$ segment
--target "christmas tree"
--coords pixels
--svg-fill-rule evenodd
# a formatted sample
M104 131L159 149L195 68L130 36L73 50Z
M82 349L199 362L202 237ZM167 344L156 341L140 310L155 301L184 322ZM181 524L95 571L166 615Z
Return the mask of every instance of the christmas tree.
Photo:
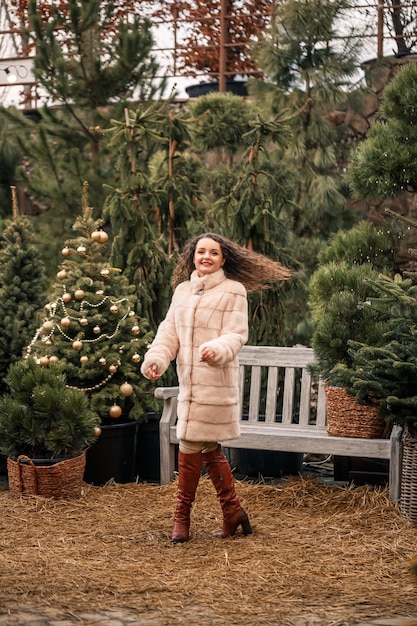
M12 187L13 220L7 221L0 239L0 318L2 322L0 328L0 392L4 392L7 387L4 382L9 366L21 358L24 350L34 333L39 323L43 305L46 282L45 268L34 242L35 234L31 223L26 216L18 216L18 210L15 187Z
M87 183L84 187L82 215L77 218L73 226L78 235L66 241L62 251L64 259L58 270L48 303L45 307L46 315L42 324L35 334L27 349L27 354L36 358L40 366L46 367L54 363L63 363L68 386L85 392L89 398L90 408L100 416L103 424L110 423L117 419L140 420L154 406L152 386L140 375L139 364L152 336L146 320L136 314L137 300L135 289L117 267L110 267L106 254L108 235L102 228L103 220L93 218L92 209L87 202Z

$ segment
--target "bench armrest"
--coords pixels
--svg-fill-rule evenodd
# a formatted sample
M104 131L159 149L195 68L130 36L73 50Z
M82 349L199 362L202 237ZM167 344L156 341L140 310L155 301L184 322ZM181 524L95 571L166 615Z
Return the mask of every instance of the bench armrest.
M177 396L178 396L179 391L179 387L177 386L175 387L157 387L155 390L154 394L155 398L163 400Z
M177 420L177 399L179 387L156 387L154 394L157 399L163 400L163 411L159 423L160 450L161 484L165 484L171 481L174 477L175 451L175 446L171 444L170 437L170 427L174 426Z

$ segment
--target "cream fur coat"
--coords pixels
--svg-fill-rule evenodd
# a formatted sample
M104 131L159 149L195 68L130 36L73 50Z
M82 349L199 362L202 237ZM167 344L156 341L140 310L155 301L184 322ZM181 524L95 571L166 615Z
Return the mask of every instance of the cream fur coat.
M241 283L226 278L222 268L215 272L201 277L194 271L189 280L179 284L175 291L166 318L160 325L154 340L145 356L141 369L143 375L152 364L157 364L160 375L164 373L172 360L176 359L179 388L177 434L178 438L192 441L213 442L236 438L240 435L238 379L239 367L237 354L248 338L248 310L246 290ZM216 352L214 362L208 363L200 361L201 350L208 345Z

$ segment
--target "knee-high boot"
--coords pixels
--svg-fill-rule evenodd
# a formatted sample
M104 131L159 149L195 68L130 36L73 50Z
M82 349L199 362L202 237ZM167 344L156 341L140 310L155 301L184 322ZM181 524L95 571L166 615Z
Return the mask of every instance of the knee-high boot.
M174 516L174 522L171 540L174 543L181 543L186 542L189 538L190 516L191 507L195 497L195 494L201 474L202 452L187 454L179 451L178 458L178 467L179 473L177 495L177 504Z
M203 453L203 461L219 498L223 514L223 526L222 530L215 532L214 535L224 538L234 535L240 524L242 526L242 530L245 535L251 534L252 530L250 524L247 514L241 506L235 490L234 478L229 464L219 445L214 451Z

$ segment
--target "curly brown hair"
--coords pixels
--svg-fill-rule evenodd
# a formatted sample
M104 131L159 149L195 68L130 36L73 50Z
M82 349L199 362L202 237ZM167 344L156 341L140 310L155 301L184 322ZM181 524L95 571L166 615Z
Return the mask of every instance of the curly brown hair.
M189 279L195 268L194 263L195 250L199 241L204 238L209 238L220 244L225 261L223 267L226 277L238 281L243 284L248 292L257 291L274 283L290 279L293 275L293 271L278 262L272 260L265 256L250 250L221 235L214 233L203 233L193 238L186 243L182 252L179 257L178 263L173 273L171 283L174 288L180 283Z

